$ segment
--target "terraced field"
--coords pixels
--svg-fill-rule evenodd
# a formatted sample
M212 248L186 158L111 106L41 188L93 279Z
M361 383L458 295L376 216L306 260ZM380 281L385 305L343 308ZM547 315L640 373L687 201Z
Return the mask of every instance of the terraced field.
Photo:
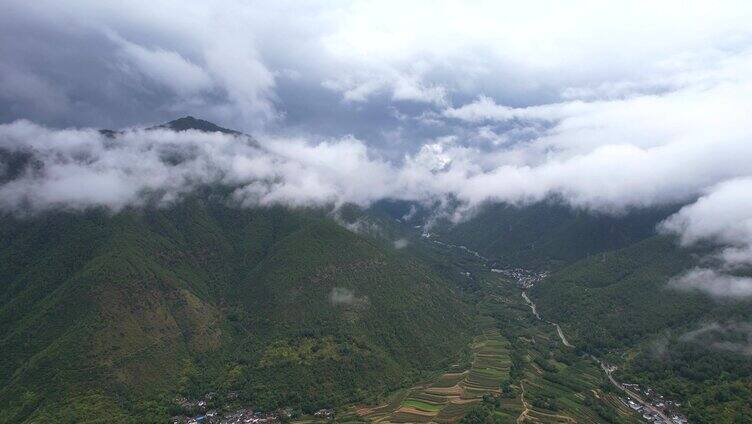
M610 388L597 364L585 357L577 354L572 347L564 345L552 326L535 318L529 308L523 301L515 284L490 273L479 273L485 286L477 300L477 335L470 346L472 358L468 366L447 372L430 381L394 394L384 405L373 407L358 407L350 416L350 421L389 423L456 423L472 410L490 414L495 422L508 423L610 423L625 424L641 422Z
M450 423L459 421L471 408L479 403L486 394L500 395L500 384L509 378L510 359L508 353L509 342L496 330L490 329L474 339L471 347L473 358L470 368L462 372L450 372L442 375L433 381L409 390L396 402L371 410L361 409L360 417L367 421L390 423L425 422Z
M485 297L479 304L480 313L497 318L496 325L500 330L502 338L511 341L503 347L510 359L508 378L501 383L506 390L493 408L493 413L501 422L534 423L640 423L640 419L620 400L617 393L613 393L598 365L584 356L578 355L572 347L564 345L556 333L555 327L536 319L527 305L517 301L521 297L517 288L500 280L496 280L495 288L488 288L494 295ZM482 362L476 361L473 368L482 368Z

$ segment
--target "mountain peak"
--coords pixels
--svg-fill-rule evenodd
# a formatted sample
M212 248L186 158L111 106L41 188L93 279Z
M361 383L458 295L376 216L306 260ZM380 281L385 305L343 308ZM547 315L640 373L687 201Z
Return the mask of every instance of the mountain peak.
M221 127L211 122L193 117L189 115L151 128L164 128L176 131L197 130L207 132L219 132L229 134L241 135L240 132Z

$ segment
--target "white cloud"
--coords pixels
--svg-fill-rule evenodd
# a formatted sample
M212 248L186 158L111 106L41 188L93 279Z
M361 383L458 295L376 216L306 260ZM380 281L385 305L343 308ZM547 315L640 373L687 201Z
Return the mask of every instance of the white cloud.
M409 242L407 239L401 238L402 239L398 239L393 242L394 248L399 250L402 249L406 248L409 244Z
M93 130L52 130L24 120L0 126L0 149L30 152L43 166L37 171L30 170L12 181L0 185L0 208L12 210L38 210L59 207L81 209L93 206L105 206L118 210L128 205L139 205L148 199L160 202L170 202L201 184L225 184L235 187L235 199L246 205L285 204L295 206L353 203L366 204L393 193L397 189L388 183L396 171L386 162L371 157L362 141L347 137L314 145L299 139L263 138L261 149L243 136L193 131L175 132L164 130L133 130L124 132L114 141Z
M360 76L345 75L335 79L327 79L321 84L326 88L341 93L343 100L350 102L367 102L372 96L382 93L388 93L393 101L406 101L444 106L448 103L446 88L438 84L426 82L420 76L409 75L394 71L385 71L374 75Z
M752 177L747 177L726 181L708 189L706 193L695 202L686 206L662 223L661 229L666 232L678 234L683 245L691 245L701 242L709 242L727 247L722 248L718 254L725 267L732 269L748 266L752 266Z
M423 201L458 199L461 213L488 201L526 203L556 196L573 206L608 212L672 203L691 203L663 225L687 244L708 240L721 246L718 256L729 270L752 263L752 182L752 119L752 2L642 2L608 3L535 1L513 6L492 2L388 2L311 3L219 1L156 2L72 1L9 1L0 19L0 101L9 106L0 111L2 117L68 117L71 123L104 98L130 111L151 107L145 114L191 108L244 129L262 128L270 122L283 123L288 110L315 120L337 106L364 118L359 124L390 135L407 146L387 161L372 140L347 136L350 122L335 121L335 137L311 136L283 137L258 133L262 149L230 136L216 134L127 131L115 145L92 130L54 130L25 121L0 125L0 146L12 150L32 149L44 165L44 173L28 173L0 187L0 207L16 210L105 205L117 209L156 198L168 203L199 184L231 184L237 201L247 205L279 203L293 205L366 204L385 197ZM141 93L128 77L134 68L140 77L173 93ZM383 129L368 107L385 107L400 127ZM187 154L187 160L173 166L162 159L168 153ZM411 125L431 135L410 137ZM55 55L64 43L66 55Z
M297 75L295 83L330 87L350 102L366 102L379 92L398 102L420 103L435 108L485 94L499 102L532 107L571 100L601 100L671 90L746 74L750 69L736 57L750 47L752 7L748 2L722 2L709 7L705 2L626 2L602 4L576 0L565 5L543 0L511 5L497 2L419 1L406 3L397 1L332 3L248 2L238 0L166 2L141 0L128 2L80 0L66 2L9 0L1 25L9 29L3 35L3 64L23 60L38 67L26 72L55 76L56 90L80 97L87 89L73 74L99 72L90 76L109 81L102 89L111 91L123 78L116 66L106 66L99 71L88 69L90 63L112 60L112 45L100 41L116 33L125 41L114 45L149 78L173 88L183 99L163 99L158 108L170 110L194 104L245 129L256 129L261 121L278 121L292 105L278 104L278 75ZM30 38L54 51L64 42L66 55L80 62L50 64L51 73L37 65L48 60L64 61L40 49L14 48ZM319 98L294 98L294 102L320 107ZM497 109L495 114L522 113L522 108ZM524 113L556 113L556 106Z
M685 333L680 336L681 341L697 343L713 349L722 350L748 355L752 355L752 324L745 322L729 322L725 323L711 322L702 325L698 328Z
M337 306L355 306L362 307L368 305L368 297L364 296L360 297L355 295L353 291L344 287L333 287L329 295L329 300L332 305Z
M149 49L118 37L113 37L121 46L123 57L135 64L140 71L155 81L169 87L178 94L188 95L197 93L211 88L213 84L212 80L206 71L183 57L178 52L159 49Z
M752 296L752 278L719 273L715 270L703 268L695 268L673 279L669 282L669 286L682 290L696 290L720 298L747 298Z

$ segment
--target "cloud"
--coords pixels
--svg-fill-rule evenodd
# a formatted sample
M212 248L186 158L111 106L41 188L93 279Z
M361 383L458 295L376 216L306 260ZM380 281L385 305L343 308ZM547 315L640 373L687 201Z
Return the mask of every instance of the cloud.
M421 77L394 72L390 72L375 77L356 77L348 76L338 79L329 79L322 82L323 87L340 93L343 99L348 102L367 102L371 97L384 92L388 93L393 101L405 101L430 104L437 106L444 106L448 103L446 87L436 84L429 84L423 81Z
M681 341L701 344L712 349L728 351L737 353L748 356L752 355L752 324L744 322L730 322L726 323L712 322L701 325L699 328L686 332L679 337Z
M330 293L329 297L332 304L350 304L354 303L355 299L354 293L350 290L346 288L338 287L334 287Z
M686 206L661 224L661 229L665 232L679 234L681 243L686 246L704 242L708 242L725 246L717 255L726 267L732 269L752 265L752 178L748 177L725 181L708 189L705 194L695 202Z
M407 239L401 238L402 239L398 239L393 242L394 248L399 250L403 249L409 245L409 241Z
M365 306L368 302L368 298L365 296L360 297L356 296L353 291L347 288L341 287L333 287L329 295L329 299L331 304L337 306Z
M243 206L278 204L297 206L355 203L363 206L384 198L459 205L451 216L459 220L486 202L525 204L555 197L572 206L610 214L665 204L687 205L662 225L663 231L679 234L683 244L716 243L721 267L713 272L732 289L743 284L728 275L752 263L751 201L752 95L752 3L742 2L717 4L710 11L704 3L680 2L606 4L531 2L511 7L493 2L306 2L152 2L74 1L68 2L10 0L0 16L0 123L0 149L31 154L39 165L0 185L0 209L35 212L56 207L83 209L102 205L117 210L150 202L169 204L202 184L223 184L232 187L232 200ZM229 135L127 130L114 141L88 128L139 126L169 120L180 114L194 114L256 135L261 147Z
M508 121L516 119L527 120L555 121L578 114L596 109L599 104L589 104L578 101L550 104L540 106L520 107L516 108L497 104L493 99L487 96L481 95L477 100L457 108L448 108L443 111L444 116L475 123L489 121Z
M725 181L707 189L698 200L686 206L660 224L659 228L662 232L678 235L681 245L690 246L704 243L716 247L713 257L716 269L694 269L674 278L670 284L678 289L698 290L719 298L744 298L752 296L752 278L730 274L734 272L744 272L752 267L752 178L748 177Z
M752 176L752 167L746 158L752 156L752 123L742 115L752 107L752 85L745 81L731 83L723 81L712 87L685 89L658 96L652 95L600 102L565 113L549 127L523 142L489 149L462 144L459 137L452 135L435 139L398 161L388 160L360 139L349 137L312 141L305 137L261 136L265 152L250 151L230 157L218 155L205 136L191 133L191 146L203 154L199 163L208 163L206 170L227 175L224 181L239 185L235 196L247 204L287 203L293 205L350 202L363 205L384 198L426 201L452 197L469 209L490 201L524 204L558 196L573 206L608 212L619 212L631 208L694 201L698 196L720 183ZM0 126L0 135L8 149L30 144L44 151L67 149L67 145L54 142L46 145L39 140L72 139L71 130L58 132L26 122ZM125 133L126 144L158 146L152 133L129 131ZM144 188L130 171L121 176L111 175L112 179L134 181L141 192ZM130 147L111 149L96 147L106 155L129 151ZM115 168L143 166L112 160ZM111 172L95 161L99 173ZM82 131L82 137L90 140L92 131ZM216 179L213 173L196 180ZM156 189L159 184L149 183L145 188ZM161 134L169 138L186 136ZM660 114L664 119L650 119ZM104 144L105 140L90 142Z
M26 72L9 65L0 65L0 102L8 103L10 110L16 109L12 103L17 102L29 105L35 110L45 114L56 115L65 113L70 106L66 95L51 82L32 73Z
M677 289L690 291L695 290L720 298L747 298L752 296L752 278L719 273L716 270L703 268L694 268L675 278L669 282L669 286Z
M134 64L147 77L170 88L177 93L184 95L196 94L211 88L213 83L209 74L201 68L183 57L178 52L159 49L149 49L113 35L113 37L120 46L123 58Z
M189 2L179 5L167 2L135 1L124 9L115 2L95 2L80 0L61 7L53 2L28 3L12 0L8 5L8 13L0 17L0 26L4 27L0 51L0 66L24 72L28 80L42 81L51 87L48 103L62 103L68 107L51 111L40 107L41 99L12 91L0 98L10 103L21 103L16 113L3 116L4 120L22 118L71 125L101 125L113 122L117 127L158 121L178 113L192 112L244 129L259 129L278 120L283 114L275 105L275 74L264 62L257 49L254 34L248 30L249 22L264 18L252 14L252 6L238 2L226 2L227 8L214 9L199 2Z
M747 2L723 2L709 11L705 4L667 1L658 6L641 2L601 5L578 0L565 6L537 0L512 7L494 2L365 2L248 2L239 0L166 2L137 0L124 5L113 1L74 0L69 2L9 0L0 19L0 64L51 86L50 99L44 101L16 93L4 98L2 121L25 119L62 126L97 126L106 122L119 127L166 120L176 113L200 115L248 131L288 120L309 130L327 128L329 135L343 136L344 118L361 117L347 130L359 136L401 126L386 110L390 105L411 116L444 109L470 112L463 103L482 95L518 113L526 108L572 101L590 101L669 91L721 78L717 68L743 75L747 67L730 65L749 47L751 7ZM433 135L434 128L411 128L413 136ZM48 111L38 105L56 102L70 107ZM168 88L168 95L152 85ZM23 103L8 111L11 104Z
M23 153L31 156L26 167L15 177L0 184L0 209L24 213L56 208L83 209L102 206L118 211L127 206L140 206L146 203L169 204L202 185L224 185L233 189L233 199L241 205L250 206L277 204L296 206L341 205L348 202L365 205L397 192L397 187L387 183L397 172L394 166L370 154L362 141L349 137L314 144L302 139L261 138L259 142L243 136L195 131L175 132L163 129L149 130L127 130L112 139L92 129L55 130L26 121L0 125L0 152ZM0 155L0 163L5 163L4 157Z

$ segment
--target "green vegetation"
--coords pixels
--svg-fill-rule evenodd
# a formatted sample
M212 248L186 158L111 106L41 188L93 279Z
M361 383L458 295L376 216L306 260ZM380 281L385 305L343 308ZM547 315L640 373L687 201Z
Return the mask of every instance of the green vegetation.
M482 208L470 219L455 225L444 225L432 230L438 232L443 240L468 247L507 266L546 269L554 269L590 255L626 246L654 235L656 224L676 210L676 206L658 209L637 210L623 216L614 216L573 209L554 199L523 207L519 207L503 204L489 204Z
M533 289L532 294L543 316L560 323L578 348L605 357L620 367L619 380L650 386L667 397L681 401L688 418L695 423L749 422L752 415L752 364L743 352L722 347L748 340L745 331L735 335L727 328L734 328L735 323L749 323L752 319L752 302L740 300L718 301L700 293L681 291L666 286L670 278L695 265L705 252L679 249L673 239L656 236L623 249L595 256L578 262L561 270ZM721 330L696 333L699 328L712 328L716 323Z
M471 255L423 241L410 224L395 224L393 213L406 214L407 205L379 205L368 211L346 206L335 217L324 209L238 208L227 204L228 192L214 188L199 192L170 207L120 211L53 212L27 217L3 216L0 222L0 398L0 422L162 422L183 411L173 399L217 393L210 406L244 405L267 410L290 406L306 415L321 407L336 407L350 421L506 423L526 420L543 423L566 422L621 423L639 422L611 389L598 366L581 353L593 353L619 366L618 379L649 386L680 402L692 423L750 422L752 414L752 361L733 347L749 341L740 324L752 321L751 302L717 301L695 292L681 292L665 287L669 278L692 266L707 252L679 249L672 238L652 235L654 224L671 210L644 211L616 218L596 216L547 203L524 208L490 206L469 222L436 230L447 240L466 245L504 264L552 269L556 272L530 291L544 318L560 323L577 350L562 346L552 326L533 317L518 288ZM370 222L354 234L341 223ZM399 251L391 243L400 237L409 242ZM28 157L9 158L22 164Z
M330 219L324 210L243 209L226 206L224 193L206 191L169 208L129 210L112 215L104 211L50 213L26 218L3 217L0 223L0 346L3 355L0 373L1 422L163 422L180 411L173 400L176 396L198 397L210 391L217 392L217 405L231 392L237 392L236 403L266 409L290 405L309 413L317 408L370 400L424 378L456 358L467 342L468 312L446 281L418 259L394 250L388 242L350 232Z
M442 409L443 405L430 403L414 399L408 399L402 402L402 406L415 408L423 411L434 412L438 411Z
M376 407L357 407L356 411L361 420L390 422L489 423L512 423L519 419L545 423L574 422L611 423L635 423L640 421L608 388L604 375L595 362L579 356L561 344L552 326L535 319L521 297L521 291L512 283L482 269L476 265L474 269L476 290L466 294L472 303L476 305L476 335L471 344L472 359L466 367L458 364L448 372L400 394L399 401Z

